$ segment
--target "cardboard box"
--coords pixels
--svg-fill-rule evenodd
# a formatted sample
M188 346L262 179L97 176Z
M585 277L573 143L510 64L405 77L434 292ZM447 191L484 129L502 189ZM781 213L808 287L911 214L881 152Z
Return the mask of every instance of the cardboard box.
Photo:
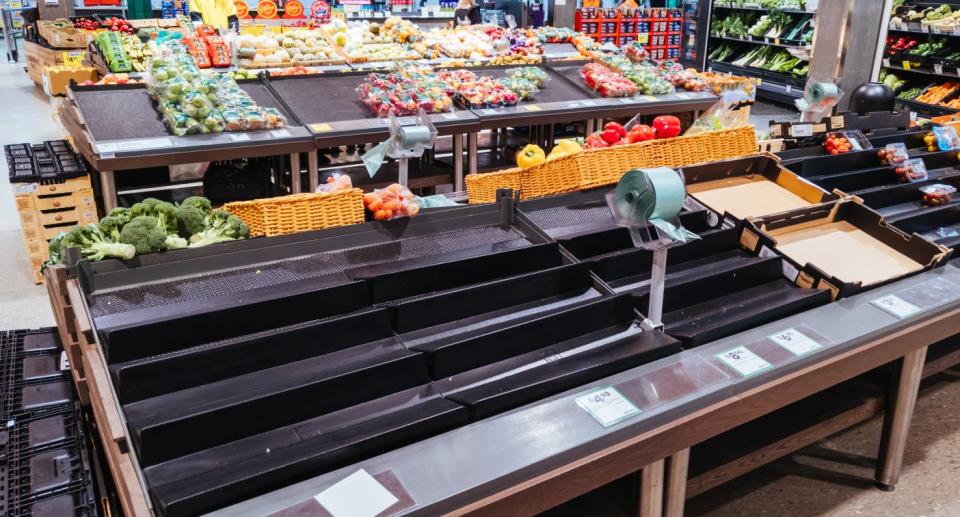
M742 221L740 231L740 243L743 248L760 256L779 255L784 258L784 275L800 287L830 290L833 299L849 296L863 290L884 284L936 266L948 257L952 250L926 240L917 235L908 235L885 222L880 214L864 206L859 198L846 198L839 201L763 218Z
M839 192L830 193L811 183L781 165L779 159L771 154L762 153L757 155L680 168L687 186L688 195L706 208L733 222L787 212L837 200L843 197Z
M70 82L72 80L79 83L89 80L96 81L98 77L96 70L92 67L83 66L79 67L52 66L44 69L43 82L43 89L47 94L52 96L65 95Z

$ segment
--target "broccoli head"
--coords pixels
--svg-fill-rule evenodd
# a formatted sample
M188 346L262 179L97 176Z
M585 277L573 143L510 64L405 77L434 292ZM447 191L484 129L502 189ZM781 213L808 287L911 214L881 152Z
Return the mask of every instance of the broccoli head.
M192 196L185 199L180 205L181 208L186 207L192 207L198 209L206 214L212 211L212 204L208 198L197 196Z
M129 212L132 218L143 216L151 216L157 218L167 234L172 234L177 233L177 209L173 204L153 198L147 198L131 207Z
M41 268L41 273L49 266L63 263L62 243L68 232L59 232L54 238L49 241L48 246L49 253L48 258L43 264Z
M190 238L191 243L189 247L200 247L212 244L234 240L244 239L249 237L249 228L241 219L227 212L216 210L210 213L205 219L206 229Z
M83 257L89 260L97 261L109 258L131 259L135 253L134 247L128 244L113 242L102 234L97 224L89 224L76 227L64 236L61 242L61 250L73 247L79 248Z
M120 242L134 246L137 254L146 254L156 252L164 249L167 235L159 221L156 217L145 215L135 217L122 228L120 235Z
M185 238L188 238L203 231L206 227L205 220L205 215L203 211L193 206L181 205L178 210L177 216L178 230L179 235Z
M100 220L99 226L102 234L114 242L120 242L120 233L123 226L129 221L125 221L119 216L108 215Z
M119 218L122 223L121 226L129 222L132 217L128 208L120 207L116 207L109 212L108 216Z

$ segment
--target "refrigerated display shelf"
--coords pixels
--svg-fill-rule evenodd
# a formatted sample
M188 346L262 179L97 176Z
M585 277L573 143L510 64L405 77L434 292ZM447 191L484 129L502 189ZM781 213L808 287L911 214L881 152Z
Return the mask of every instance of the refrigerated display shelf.
M737 37L731 36L727 36L714 33L709 36L712 38L727 41L741 43L749 43L790 49L805 50L812 50L811 46L798 41L788 40L777 38L758 38L750 36ZM787 43L782 42L787 41Z

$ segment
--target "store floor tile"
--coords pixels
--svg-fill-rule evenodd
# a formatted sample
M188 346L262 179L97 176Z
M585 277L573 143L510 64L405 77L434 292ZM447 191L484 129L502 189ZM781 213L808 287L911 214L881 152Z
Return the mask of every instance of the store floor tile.
M0 330L49 326L54 324L53 318L45 288L34 284L21 233L19 218L15 205L12 187L8 180L5 157L0 156L0 209L0 276L3 280L0 284ZM23 55L21 51L21 62L14 64L0 65L0 96L3 100L3 108L0 112L0 145L63 138L63 131L53 118L54 110L49 97L34 85L23 70ZM1 52L6 53L5 43Z

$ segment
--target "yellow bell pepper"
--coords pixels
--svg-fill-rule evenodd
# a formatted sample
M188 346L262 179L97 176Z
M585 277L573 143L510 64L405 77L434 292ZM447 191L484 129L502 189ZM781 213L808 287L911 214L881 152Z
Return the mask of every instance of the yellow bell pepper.
M558 141L547 157L547 160L555 159L570 155L576 154L582 151L582 148L576 140L572 139L564 139L559 141Z
M538 145L528 144L517 154L516 161L518 166L522 169L526 169L544 162L546 159L545 152Z

